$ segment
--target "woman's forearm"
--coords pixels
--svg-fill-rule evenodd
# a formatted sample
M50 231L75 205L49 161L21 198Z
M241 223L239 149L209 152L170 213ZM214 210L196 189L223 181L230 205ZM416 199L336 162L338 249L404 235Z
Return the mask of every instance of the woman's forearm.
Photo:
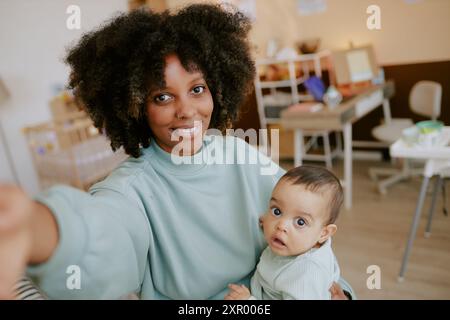
M34 201L30 224L31 244L30 253L28 261L29 264L38 264L47 261L53 254L57 246L59 238L58 227L55 218L49 208L42 204Z

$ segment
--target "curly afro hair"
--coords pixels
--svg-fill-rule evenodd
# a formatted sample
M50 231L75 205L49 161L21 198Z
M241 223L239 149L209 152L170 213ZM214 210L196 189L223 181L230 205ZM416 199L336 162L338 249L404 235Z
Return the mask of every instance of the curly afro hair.
M146 10L139 10L117 16L98 29L84 35L78 43L70 49L65 62L72 68L68 87L74 90L75 97L91 117L95 126L110 138L113 151L123 146L126 153L134 157L140 157L140 147L148 148L152 134L148 121L146 109L150 92L165 85L164 77L165 57L171 54L176 54L185 68L190 71L194 69L200 70L203 74L213 97L214 107L210 127L225 130L238 116L238 111L248 92L255 73L255 67L251 55L247 36L251 26L248 18L236 10L227 10L217 5L196 4L184 8L174 14L169 12L157 13Z

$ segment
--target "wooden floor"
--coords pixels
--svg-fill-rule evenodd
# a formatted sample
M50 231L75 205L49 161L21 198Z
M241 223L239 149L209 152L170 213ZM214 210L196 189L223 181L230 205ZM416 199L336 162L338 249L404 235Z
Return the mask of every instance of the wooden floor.
M373 183L368 176L368 167L373 166L380 166L380 162L362 161L355 161L353 170L354 176L353 206L351 210L343 209L337 222L338 231L333 240L333 247L341 268L341 274L352 286L356 292L358 299L450 299L450 217L443 216L442 209L442 196L440 196L433 222L431 238L426 239L424 235L431 195L429 191L427 196L419 227L410 258L404 282L398 283L397 278L413 215L422 178L414 178L409 181L399 183L390 188L387 195L382 196L377 193ZM366 269L371 265L376 265L380 267L381 273L381 289L368 290L366 283L369 276ZM333 170L339 177L342 177L342 161L336 161ZM292 162L282 161L281 165L286 168L292 168ZM391 166L388 162L385 166Z

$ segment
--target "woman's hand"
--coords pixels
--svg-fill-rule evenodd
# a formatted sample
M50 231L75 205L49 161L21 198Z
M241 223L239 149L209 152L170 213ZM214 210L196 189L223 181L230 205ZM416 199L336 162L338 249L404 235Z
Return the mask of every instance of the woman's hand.
M27 264L30 254L31 244L30 219L33 203L23 191L17 187L0 185L0 281L0 299L13 299L12 288L22 275Z
M344 293L344 292L338 283L334 282L329 290L331 294L331 299L334 300L348 300L348 298Z
M228 286L230 290L228 294L226 295L224 299L227 300L247 300L251 295L249 290L245 285L241 285L231 284Z
M57 224L55 219L49 208L29 198L20 188L12 186L0 185L0 299L8 299L13 298L12 291L14 285L24 273L25 269L28 264L38 264L46 261L50 258L57 246L59 237Z

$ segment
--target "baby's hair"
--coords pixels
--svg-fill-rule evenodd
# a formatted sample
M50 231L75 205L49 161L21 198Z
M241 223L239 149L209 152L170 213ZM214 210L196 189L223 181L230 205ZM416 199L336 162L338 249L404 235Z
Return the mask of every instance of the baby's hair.
M336 176L325 168L312 166L300 166L292 169L285 173L280 180L286 179L296 185L300 185L304 186L306 190L313 192L328 193L330 198L329 202L330 216L327 224L334 223L336 220L343 202L343 190L339 180Z

